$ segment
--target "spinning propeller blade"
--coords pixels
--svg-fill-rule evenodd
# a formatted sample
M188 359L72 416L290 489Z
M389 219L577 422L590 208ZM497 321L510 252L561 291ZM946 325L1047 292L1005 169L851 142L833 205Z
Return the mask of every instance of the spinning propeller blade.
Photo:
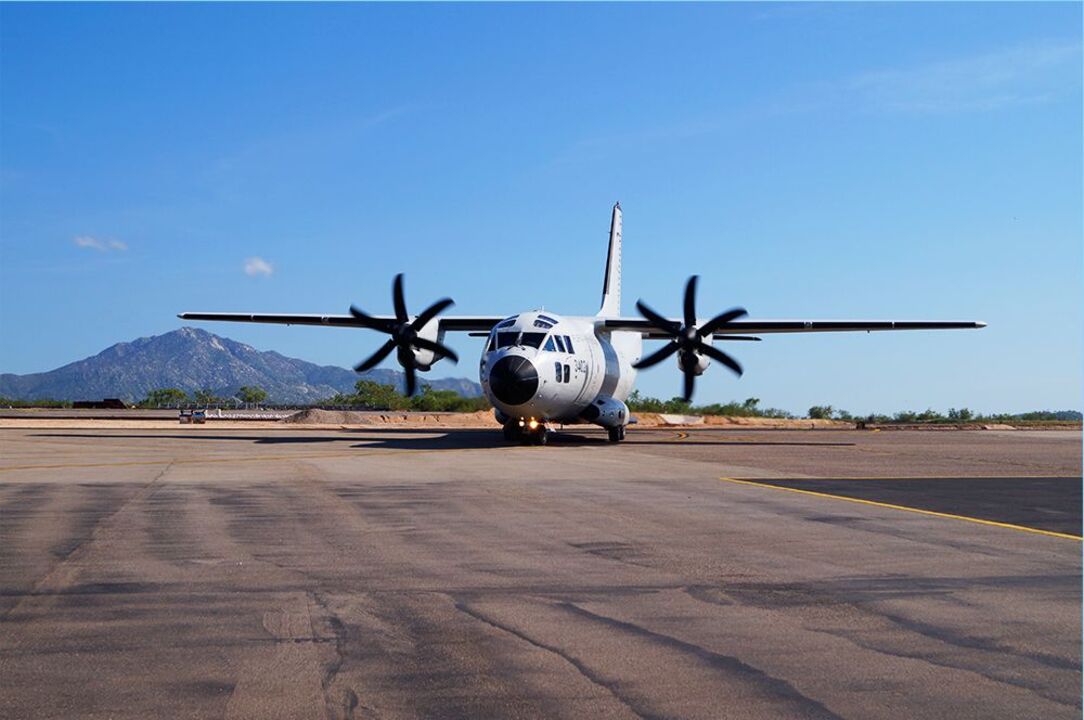
M638 311L653 327L671 338L670 342L659 350L635 363L634 367L639 369L653 366L675 353L680 353L680 365L684 376L683 397L686 402L691 399L695 384L697 356L704 355L719 362L740 376L743 372L741 365L732 357L705 342L703 338L710 338L712 334L726 328L731 322L748 314L744 308L734 308L714 317L701 327L696 327L696 304L695 300L698 276L694 275L689 278L686 284L683 301L683 324L678 324L660 315L642 301L638 301L636 305Z
M442 312L455 303L451 298L444 298L432 304L411 322L407 309L403 287L403 273L396 275L393 284L393 301L395 320L374 318L355 306L351 306L350 312L360 325L390 335L390 339L368 358L354 367L355 371L360 373L371 369L388 357L393 350L397 350L397 358L404 369L406 395L412 397L416 388L416 365L414 358L414 350L429 350L438 358L447 358L454 362L458 362L458 356L453 350L442 343L419 336L418 332Z

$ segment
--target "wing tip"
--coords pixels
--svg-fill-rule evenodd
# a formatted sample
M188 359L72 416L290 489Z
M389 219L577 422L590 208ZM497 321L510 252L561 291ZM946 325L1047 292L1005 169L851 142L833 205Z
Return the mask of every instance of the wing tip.
M987 327L987 323L983 321L975 321L974 325L976 329L981 329Z

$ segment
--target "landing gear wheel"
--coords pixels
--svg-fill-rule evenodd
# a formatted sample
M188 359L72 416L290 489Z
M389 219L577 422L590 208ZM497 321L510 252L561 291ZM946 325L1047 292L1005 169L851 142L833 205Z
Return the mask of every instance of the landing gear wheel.
M616 426L608 429L608 436L609 442L614 443L621 441L625 439L625 426Z
M540 446L545 446L548 441L548 437L549 433L544 426L539 428L539 430L535 439L535 443Z
M512 419L504 424L503 431L504 439L509 442L514 442L522 440L522 434L517 422Z

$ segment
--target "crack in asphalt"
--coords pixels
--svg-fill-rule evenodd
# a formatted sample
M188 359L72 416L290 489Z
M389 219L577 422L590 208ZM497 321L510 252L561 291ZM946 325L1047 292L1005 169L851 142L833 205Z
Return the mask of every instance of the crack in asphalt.
M473 618L524 641L532 646L555 655L571 665L580 675L593 684L605 690L621 704L642 720L657 720L661 717L638 706L618 692L616 684L605 680L592 671L586 664L557 647L532 638L520 630L495 620L484 615L479 611L462 602L456 601L455 605L456 609Z
M99 517L84 539L68 548L56 564L51 567L47 573L38 580L26 595L30 597L49 596L54 593L42 592L42 588L66 566L79 560L90 546L111 526L117 517L132 505L149 497L160 487L159 482L175 465L171 460L157 475L135 492L112 513ZM6 620L27 601L22 599L0 614L0 620Z
M710 667L745 677L761 687L769 695L790 700L801 707L800 716L804 718L827 718L831 720L843 719L821 703L803 694L787 681L769 674L734 657L721 654L671 636L656 632L635 624L595 613L567 601L556 605L569 612L616 629L647 639L653 642L691 655Z

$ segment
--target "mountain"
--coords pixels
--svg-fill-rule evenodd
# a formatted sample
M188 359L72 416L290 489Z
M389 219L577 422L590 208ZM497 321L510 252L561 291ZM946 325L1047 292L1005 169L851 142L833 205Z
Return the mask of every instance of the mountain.
M172 387L190 392L207 388L222 396L232 395L242 385L258 386L267 391L271 402L296 403L313 402L341 392L351 392L358 379L363 378L403 388L403 373L395 370L376 369L360 375L348 369L332 366L320 366L271 351L259 351L245 344L198 329L186 327L165 334L114 345L96 355L47 372L22 375L0 374L0 396L21 400L40 399L71 400L117 397L130 401L141 400L149 390ZM481 395L481 386L465 378L425 379L423 373L419 379L438 390L449 389L468 397Z

